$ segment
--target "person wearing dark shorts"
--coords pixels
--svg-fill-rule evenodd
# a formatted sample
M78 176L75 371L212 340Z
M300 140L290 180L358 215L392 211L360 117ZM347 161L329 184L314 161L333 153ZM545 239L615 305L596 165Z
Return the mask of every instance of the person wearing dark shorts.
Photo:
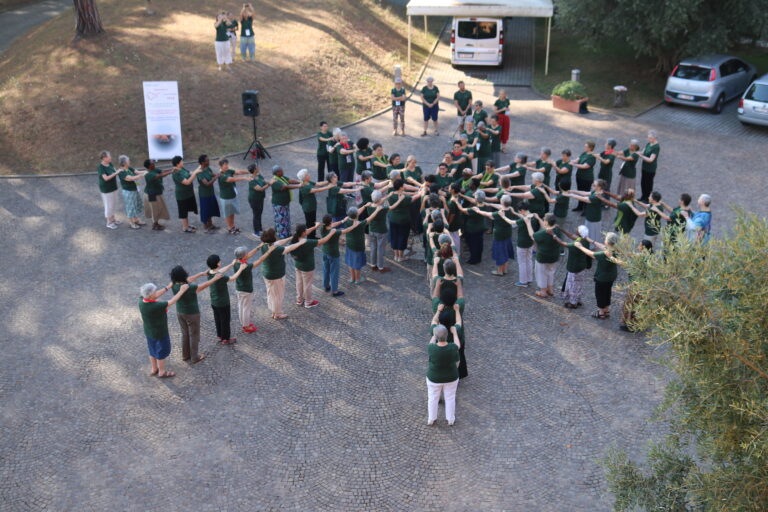
M215 194L214 185L219 176L219 173L214 173L210 166L210 162L208 156L204 154L198 158L199 166L203 169L197 177L199 184L198 189L198 193L200 204L200 220L204 225L206 233L212 233L219 228L213 224L212 218L221 216L217 199Z
M182 223L183 232L188 233L194 233L197 229L189 224L188 216L189 212L198 214L197 204L195 199L194 188L193 184L197 175L201 173L203 169L199 167L191 173L183 167L182 156L174 156L172 160L173 172L173 179L175 186L175 197L177 202L178 212L178 216Z
M180 287L178 292L168 302L157 300L172 287L167 286L159 290L153 283L145 283L140 289L141 298L138 303L148 347L151 369L150 375L162 378L174 377L175 373L166 369L165 360L171 353L171 343L168 328L167 314L168 308L176 303L189 287L186 283Z
M426 79L427 85L423 87L421 91L424 126L423 134L421 135L426 137L430 118L433 122L434 130L434 135L439 135L438 124L439 101L440 97L438 87L434 85L434 80L431 76Z

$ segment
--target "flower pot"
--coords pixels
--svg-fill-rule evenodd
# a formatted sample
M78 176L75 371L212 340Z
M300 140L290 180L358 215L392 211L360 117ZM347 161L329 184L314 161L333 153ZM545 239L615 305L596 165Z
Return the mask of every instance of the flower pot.
M588 98L584 98L576 100L568 100L556 95L551 96L553 107L555 108L574 113L586 112L586 105L588 101Z

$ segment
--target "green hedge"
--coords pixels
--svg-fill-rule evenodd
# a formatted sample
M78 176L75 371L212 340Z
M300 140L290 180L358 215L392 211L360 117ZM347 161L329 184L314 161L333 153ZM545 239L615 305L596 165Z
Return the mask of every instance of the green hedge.
M565 81L555 86L552 91L552 95L561 97L567 100L577 100L588 97L586 89L582 83L574 81Z

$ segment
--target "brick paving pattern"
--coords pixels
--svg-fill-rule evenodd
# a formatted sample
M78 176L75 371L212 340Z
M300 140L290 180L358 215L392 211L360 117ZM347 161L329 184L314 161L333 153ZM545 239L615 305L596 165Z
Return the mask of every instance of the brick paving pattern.
M347 269L342 264L342 298L333 300L316 287L320 306L309 311L292 306L293 272L288 258L286 306L291 318L280 323L268 319L263 281L255 276L255 335L240 335L236 346L216 346L207 291L201 294L203 362L191 368L180 360L178 327L172 310L168 317L174 348L169 360L178 377L164 381L148 377L146 346L136 308L139 285L150 280L163 285L173 264L198 272L212 251L231 259L235 246L256 244L250 235L182 234L177 219L163 232L104 229L95 176L77 178L4 180L0 189L0 262L5 271L0 291L4 356L0 364L0 499L4 510L224 510L297 511L301 510L608 511L612 507L598 460L612 444L628 448L634 457L644 453L647 441L661 436L664 426L650 420L652 409L661 401L665 379L654 349L616 329L621 293L615 295L612 321L600 322L589 317L595 299L587 285L584 309L573 312L513 286L516 268L507 277L491 277L489 237L483 264L466 270L468 379L458 386L456 426L426 426L426 348L430 310L423 264L416 259L400 264L388 261L394 272L385 275L363 272L369 281L357 286L346 284ZM579 151L584 140L616 136L622 144L657 127L662 147L657 185L669 203L681 192L714 194L714 235L721 235L734 220L728 205L739 204L766 216L763 151L750 141L726 136L713 145L707 132L603 114L579 116L557 111L527 89L513 89L511 151L535 152L542 144ZM406 109L409 137L391 137L391 117L387 113L348 130L352 139L365 135L383 143L388 153L416 154L427 171L449 145L454 120L448 100L443 103L440 137L418 138L421 109L412 101ZM271 150L292 177L300 167L314 168L314 140ZM492 100L494 85L471 87L477 98ZM241 183L241 229L251 222ZM723 176L738 172L739 185L723 187ZM174 213L172 185L166 178L169 209ZM293 222L304 220L294 200ZM263 220L272 226L268 198ZM565 263L561 261L556 283L562 283Z
M663 103L638 117L644 122L677 126L681 126L702 132L706 132L716 135L724 135L742 138L758 144L768 143L768 128L754 125L744 125L738 120L737 115L738 100L733 100L725 105L721 114L715 115L708 111L689 107L676 105L671 107Z

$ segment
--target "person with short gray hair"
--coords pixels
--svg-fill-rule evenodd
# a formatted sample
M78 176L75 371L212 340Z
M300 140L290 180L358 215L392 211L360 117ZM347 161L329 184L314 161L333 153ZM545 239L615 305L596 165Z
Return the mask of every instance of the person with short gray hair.
M503 194L500 199L500 205L495 205L488 202L489 207L497 208L499 211L490 212L481 210L476 206L472 208L477 213L491 220L493 237L492 248L492 256L497 268L490 273L495 276L504 276L508 271L508 261L515 258L515 249L512 243L512 232L513 214L511 210L512 206L512 198L507 194Z
M514 199L527 199L531 213L538 215L542 217L549 212L549 203L555 203L555 199L550 198L544 185L544 173L536 171L532 173L531 178L532 183L529 185L517 185L510 187L515 190L528 190L524 192L509 193L509 196Z
M305 217L305 226L311 228L316 225L317 213L317 201L316 194L326 191L334 186L327 181L312 182L310 172L306 169L302 169L297 173L297 177L301 184L299 191L299 202ZM312 240L316 239L315 229L308 232L308 238Z
M428 395L428 419L427 424L431 426L437 420L438 404L441 395L443 395L445 403L445 415L449 426L455 423L455 400L459 377L458 366L460 362L459 350L462 346L459 335L454 327L449 330L446 326L439 323L439 319L445 308L441 303L432 321L433 325L432 334L427 350L429 358L426 380ZM455 317L455 322L460 324L461 316L458 305L454 303L453 310ZM453 342L449 343L449 334L453 334Z
M647 143L642 153L637 155L642 162L641 171L641 202L648 202L650 195L653 190L655 175L656 173L660 148L655 130L649 130L647 134Z
M387 202L388 196L383 194L381 190L374 190L371 194L371 199L370 204L366 207L367 213L366 221L368 222L369 238L369 244L371 256L371 270L383 273L389 272L391 269L385 265L385 254L388 234L387 219L383 212L372 218L370 217L377 208L388 209L389 206ZM396 207L400 203L395 203Z
M301 184L298 180L286 178L283 169L280 165L274 165L272 169L273 178L271 187L272 193L272 203L274 215L275 231L278 239L284 239L291 236L290 204L292 199L292 195L291 190L300 188Z
M527 162L526 165L532 172L541 172L543 175L543 184L547 187L549 187L551 182L551 173L553 166L556 163L551 159L552 152L551 148L546 146L541 148L539 158L533 162Z
M686 218L686 232L688 237L691 241L703 244L708 243L710 239L712 215L711 208L711 196L707 194L701 194L697 201L699 211L691 215L687 210L681 210L681 214Z
M130 159L125 155L120 155L118 160L119 164L119 168L118 175L122 191L122 195L127 217L129 220L131 229L138 229L147 224L139 218L143 213L143 205L142 198L136 183L147 174L147 170L139 171L130 166Z
M534 232L529 217L524 218L529 235L533 240L536 246L535 263L535 276L538 288L536 295L542 298L547 298L555 296L554 287L554 277L557 263L559 259L559 248L554 238L555 231L557 228L555 215L551 214L546 214L544 218L544 224L539 231Z
M624 263L616 257L615 248L618 238L617 233L608 233L605 238L604 245L594 240L594 244L598 251L590 250L583 246L581 242L574 242L574 246L591 258L596 261L596 269L594 274L595 288L595 296L598 309L592 313L592 318L603 319L607 319L610 315L610 310L612 287L617 278L618 272L617 266Z
M488 113L484 110L484 106L482 100L476 100L473 105L472 117L475 127L479 128L480 123L483 123L483 127L487 124L486 121L488 117Z
M98 174L99 186L104 208L104 214L106 221L106 227L110 229L117 229L120 222L115 219L115 209L117 202L117 179L119 172L115 170L111 160L111 154L107 151L102 151L100 155L101 162L98 167Z
M237 304L238 316L243 333L251 333L256 331L257 329L251 321L251 317L254 295L252 271L254 267L261 263L249 263L248 260L254 256L263 244L260 244L249 252L246 247L242 246L236 248L234 254L236 261L233 267L235 272L239 271L241 266L246 267L238 275L235 285Z
M358 218L359 209L353 206L347 210L347 222L342 230L342 234L346 235L346 242L345 261L350 269L350 284L360 284L365 280L362 276L361 270L366 264L365 241L365 227L379 215L383 205L379 205L370 213L365 221L360 221Z
M426 137L430 118L433 122L435 136L439 135L438 126L438 118L440 94L438 87L434 85L434 78L430 76L426 78L426 85L421 89L422 105L424 124L424 129L421 135Z
M179 300L189 287L188 285L182 285L177 293L167 302L157 300L170 289L171 284L159 290L154 283L146 283L139 288L141 296L138 305L147 342L151 367L150 375L165 378L175 377L175 373L166 369L165 360L171 353L171 344L168 329L167 310Z

